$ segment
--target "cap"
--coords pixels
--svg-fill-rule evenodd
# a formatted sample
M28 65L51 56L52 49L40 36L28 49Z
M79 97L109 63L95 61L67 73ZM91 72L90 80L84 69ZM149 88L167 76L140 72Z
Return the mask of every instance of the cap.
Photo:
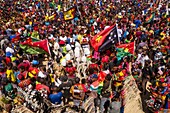
M40 63L36 60L33 60L32 63L34 65L38 65Z

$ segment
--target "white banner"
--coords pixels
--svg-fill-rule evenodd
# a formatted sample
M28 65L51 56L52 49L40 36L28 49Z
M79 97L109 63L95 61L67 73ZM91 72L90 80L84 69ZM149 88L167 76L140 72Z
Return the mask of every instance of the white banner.
M128 76L125 80L124 86L125 94L125 104L124 113L144 113L142 109L142 103L140 95L140 92L134 79L133 76Z

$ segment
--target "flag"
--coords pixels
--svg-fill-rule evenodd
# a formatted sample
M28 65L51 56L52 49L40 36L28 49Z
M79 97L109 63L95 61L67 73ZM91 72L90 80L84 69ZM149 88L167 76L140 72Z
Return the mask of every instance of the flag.
M32 42L41 41L39 39L31 37L32 38L30 38Z
M64 20L67 21L74 19L76 11L76 9L77 8L73 7L69 9L63 13L64 15Z
M96 93L101 94L101 91L103 87L103 82L101 82L97 80L98 81L93 82L90 86L90 90L93 91L98 92Z
M10 36L10 40L13 42L21 40L20 39L20 34L18 33L15 34Z
M54 14L48 18L50 20L54 20L56 16L56 14Z
M20 47L26 52L30 54L41 54L45 53L51 55L50 48L49 50L48 40L47 39L34 42L33 42L31 38L28 39L24 42L20 44Z
M34 42L41 41L39 39L30 37L26 39L22 44L24 44Z
M136 43L132 42L128 44L122 44L116 47L118 48L116 49L117 51L116 57L117 57L118 62L123 58L126 56L132 56L134 53L134 48L135 44Z
M45 21L49 21L47 20L51 21L49 20L54 20L56 16L56 14L54 14L50 16L45 16Z
M153 13L148 17L146 19L146 23L150 23L154 18L155 17L155 13Z
M116 24L115 24L111 26L98 33L98 34L94 36L90 42L92 47L96 50L94 51L99 51L100 49L100 51L104 49L106 49L104 48L113 44L111 43L116 43L118 41L118 37L117 32Z
M12 42L15 42L20 40L20 35L18 34L16 35L14 35L11 39Z
M130 52L128 53L134 54L135 44L135 42L133 42L126 44L122 44L116 47L118 48L122 48L126 51L124 52Z
M126 56L131 56L132 54L128 52L126 52L128 51L123 48L118 48L116 49L117 53L116 55L118 62L119 65L120 62L119 61L123 60L121 59L124 58Z

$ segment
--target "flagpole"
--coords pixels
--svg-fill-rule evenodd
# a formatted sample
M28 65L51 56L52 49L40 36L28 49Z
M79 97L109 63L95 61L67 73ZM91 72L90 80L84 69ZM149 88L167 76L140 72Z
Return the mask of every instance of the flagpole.
M120 37L118 36L118 41L120 46ZM118 35L117 25L117 22L116 24L116 31Z

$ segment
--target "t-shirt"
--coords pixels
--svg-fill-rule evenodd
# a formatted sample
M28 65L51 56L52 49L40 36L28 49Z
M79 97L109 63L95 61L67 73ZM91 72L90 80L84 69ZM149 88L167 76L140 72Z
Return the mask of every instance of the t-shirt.
M0 62L1 64L4 59L1 55L0 57Z
M8 47L7 47L5 51L6 51L6 56L8 57L13 56L11 55L15 52L14 51L12 48Z
M8 70L7 68L6 75L7 73L7 78L13 82L17 81L16 80L16 78L15 78L13 70Z
M117 29L119 39L121 37L122 37L123 32L122 29Z
M117 101L119 102L115 101L110 104L111 109L109 113L120 113L121 103L122 102Z
M32 78L37 76L39 72L39 70L35 67L30 67L28 71L28 76Z
M68 98L71 96L70 91L71 85L72 87L71 83L67 82L68 83L63 83L59 86L60 90L63 90L64 91L63 96L63 97Z
M74 91L74 95L81 95L81 92L84 91L82 85L80 84L75 84L75 85L71 87L70 92L71 93L73 94Z
M54 104L59 103L57 104L61 104L62 99L61 101L61 99L63 95L62 92L60 92L56 94L50 94L49 97L50 101Z
M30 66L31 65L27 62L23 62L18 65L18 69L22 66L24 66L26 70L28 70Z

